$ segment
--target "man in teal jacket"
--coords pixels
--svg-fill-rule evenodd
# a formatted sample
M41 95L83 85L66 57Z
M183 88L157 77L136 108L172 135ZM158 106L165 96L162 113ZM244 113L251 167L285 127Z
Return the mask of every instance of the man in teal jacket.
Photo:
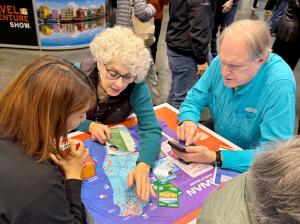
M295 96L296 92L295 81L292 71L282 58L275 54L271 53L271 42L270 35L267 25L262 21L240 20L225 29L220 38L220 54L213 61L201 79L192 87L180 108L179 115L179 124L177 134L179 138L186 141L187 154L174 150L175 154L184 160L189 162L210 163L216 161L216 164L224 168L242 172L246 171L252 163L256 153L264 149L264 144L270 141L280 139L288 139L293 135L295 119ZM198 139L197 123L200 119L201 113L207 106L211 113L215 131L245 150L240 151L226 150L214 152L203 146L188 146Z

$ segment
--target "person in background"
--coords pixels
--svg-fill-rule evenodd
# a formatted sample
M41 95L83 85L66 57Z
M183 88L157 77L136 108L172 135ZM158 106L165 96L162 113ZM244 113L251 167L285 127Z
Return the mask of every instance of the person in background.
M131 16L131 7L130 0L117 0L117 15L116 24L120 26L124 26L132 29ZM149 20L151 18L155 15L156 11L153 5L147 2L147 0L132 0L135 14L140 20L145 21Z
M172 0L169 4L169 19L166 36L167 50L168 59L169 63L169 67L172 73L172 82L167 101L171 105L178 109L185 97L188 91L198 79L198 76L202 75L207 68L208 64L208 55L213 23L213 18L216 5L216 0L208 0L204 1L192 0L188 1L184 0Z
M300 0L290 0L289 3L288 8L285 14L282 18L278 25L275 41L273 45L273 52L281 56L289 65L293 71L296 66L300 56Z
M210 44L210 48L212 56L212 57L216 57L218 53L217 48L217 34L220 27L220 33L229 25L233 22L235 17L238 5L239 0L223 0L221 1L217 1L216 14L215 12L214 18L214 22L212 32L212 36Z
M272 11L274 7L277 2L277 0L268 0L264 8L265 12L264 11L265 16L268 16L272 14L272 12L270 11ZM254 0L252 5L251 10L256 11L257 9L257 4L259 0Z
M154 62L155 64L157 50L157 46L160 34L162 21L163 19L163 11L164 5L167 5L169 1L170 0L149 0L149 3L153 5L155 7L156 11L156 13L154 17L155 33L155 42L150 46L151 52Z
M252 5L251 8L253 10L257 10L257 4L259 0L254 0Z
M293 224L300 223L300 180L299 176L300 168L300 138L298 137L286 142L277 143L270 146L270 149L258 156L254 162L249 172L243 174L226 183L210 193L205 203L197 220L197 224L254 224L258 223L263 224Z
M183 153L173 149L176 155L187 162L210 163L215 162L220 167L241 172L248 170L257 152L264 150L264 145L268 142L276 140L285 140L291 138L294 132L296 87L293 72L283 59L275 54L271 53L271 39L269 29L264 21L240 20L225 28L220 38L220 54L213 60L208 69L198 82L192 87L180 108L178 117L179 123L176 132L180 139L186 141L187 153ZM214 131L245 150L226 150L212 151L202 145L189 146L198 140L197 124L205 107L209 108L212 118L212 126Z
M294 70L299 60L300 56L300 0L290 0L289 3L288 8L285 14L280 21L277 28L276 37L275 41L273 44L273 52L277 54L283 58L288 64L292 70ZM300 121L299 119L298 132L298 136L300 133Z
M83 161L87 153L82 141L76 151L74 143L70 141L70 154L65 157L59 155L60 141L67 142L67 133L75 128L86 119L86 112L95 102L92 91L76 74L82 72L62 59L51 56L45 56L36 60L26 67L14 81L0 94L0 174L1 178L0 193L0 223L29 224L41 223L45 224L49 223L65 224L70 223L87 223L86 214L80 199L81 185L80 177Z
M272 13L272 11L277 3L277 0L268 0L264 8L264 16L266 17L271 15Z
M272 11L272 14L268 22L270 31L272 36L275 36L277 31L277 27L280 20L283 16L287 8L289 0L277 0L276 5L275 3L274 7Z
M135 182L138 197L146 201L150 192L153 196L155 195L149 180L149 174L155 160L160 152L161 138L161 129L156 119L152 104L149 90L145 81L145 77L149 69L151 60L149 51L145 46L143 40L139 38L128 28L116 26L112 28L108 28L93 39L89 47L94 58L86 58L81 63L81 68L91 82L90 86L97 98L97 105L87 113L87 120L77 130L86 131L92 134L92 138L103 144L110 139L110 131L107 125L124 121L133 111L137 115L140 138L140 151L137 163L137 167L128 175L128 186L132 187Z
M146 21L150 20L154 16L156 12L155 7L146 0L117 0L117 25L126 27L132 29L132 16L131 1L133 6L135 15L142 21ZM152 58L146 79L147 84L150 90L153 105L157 105L162 103L162 93L155 66L153 59ZM158 0L153 0L156 1Z

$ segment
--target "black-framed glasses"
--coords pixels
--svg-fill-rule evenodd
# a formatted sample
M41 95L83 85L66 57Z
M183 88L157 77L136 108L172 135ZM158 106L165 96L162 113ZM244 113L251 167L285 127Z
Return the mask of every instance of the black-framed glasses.
M127 75L120 75L118 72L110 70L106 68L106 65L104 65L107 72L106 73L106 77L111 80L116 80L120 78L121 77L123 82L127 84L133 83L136 79L136 76L133 76L129 74Z

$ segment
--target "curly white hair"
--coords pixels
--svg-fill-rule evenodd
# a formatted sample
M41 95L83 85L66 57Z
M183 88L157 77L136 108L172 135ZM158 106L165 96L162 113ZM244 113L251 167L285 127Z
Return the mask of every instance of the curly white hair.
M134 34L132 30L128 28L119 26L114 26L116 27L106 29L94 38L90 45L90 50L96 61L101 63L106 64L112 61L113 59L120 58L120 62L128 66L129 70L131 74L137 77L135 82L140 82L145 79L145 77L149 70L151 61L149 50L146 48L143 40Z

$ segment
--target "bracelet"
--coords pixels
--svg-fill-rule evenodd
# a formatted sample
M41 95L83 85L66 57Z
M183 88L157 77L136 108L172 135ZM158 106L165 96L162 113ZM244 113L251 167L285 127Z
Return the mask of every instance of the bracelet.
M218 167L222 167L222 159L221 152L219 149L217 152L216 150L216 155L215 166Z

